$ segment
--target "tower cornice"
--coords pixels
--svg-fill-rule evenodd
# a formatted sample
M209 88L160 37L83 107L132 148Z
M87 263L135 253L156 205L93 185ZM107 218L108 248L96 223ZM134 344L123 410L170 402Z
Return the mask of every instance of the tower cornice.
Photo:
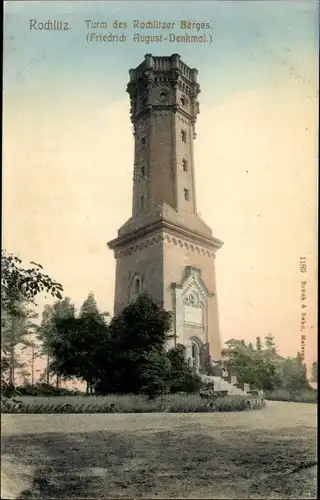
M185 237L202 244L216 251L223 246L223 241L213 237L211 238L206 237L196 232L179 225L179 226L164 220L161 220L125 234L108 242L107 244L110 249L115 250L132 242L160 230L169 232L177 236Z

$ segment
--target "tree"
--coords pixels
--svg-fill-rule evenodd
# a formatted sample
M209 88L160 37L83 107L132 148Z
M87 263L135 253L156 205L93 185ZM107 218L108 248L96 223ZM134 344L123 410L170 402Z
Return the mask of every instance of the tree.
M48 343L52 336L55 335L54 324L53 318L54 312L53 306L46 304L43 309L41 322L39 327L37 336L40 341L41 339L42 345L41 354L46 357L46 366L44 374L44 381L50 386L50 354L49 350Z
M32 261L30 263L32 267L23 268L21 259L15 255L2 250L1 255L1 264L2 268L1 281L1 307L10 312L14 312L15 301L20 299L22 295L28 302L33 302L38 293L43 292L49 293L53 296L62 299L63 288L61 284L53 280L47 275L42 272L42 266Z
M121 393L140 393L147 384L150 388L152 367L154 367L153 384L158 385L155 380L159 378L162 368L168 365L163 358L166 352L167 341L171 338L170 332L171 328L171 314L166 311L149 296L140 294L136 300L123 309L117 317L113 318L109 324L110 337L109 350L112 354L109 358L109 362L100 367L100 379L97 383L96 388L97 392L104 394L112 392Z
M2 347L7 354L8 352L8 382L9 386L14 386L15 376L15 370L18 368L23 368L17 352L17 346L24 343L24 339L28 332L28 317L30 313L26 306L26 302L21 297L20 301L17 300L14 306L14 313L13 310L13 306L11 303L11 310L10 314L4 309L2 317L1 340Z
M9 387L8 373L10 366L9 358L6 354L6 353L2 348L1 351L1 364L0 368L1 372L1 395L4 395L8 393L10 386Z
M96 305L93 294L90 294L81 308L79 317L75 317L71 307L71 313L51 321L49 309L42 322L47 328L46 344L51 360L49 367L64 378L75 377L87 382L87 387L94 387L97 394L120 393L141 393L150 398L162 396L170 390L191 392L200 387L201 380L187 363L184 346L178 346L167 353L167 343L171 336L171 314L165 311L162 306L153 301L149 296L141 295L108 324Z
M105 318L110 315L107 313L101 313L98 308L93 292L90 292L87 298L82 305L80 311L80 317L83 321L82 328L90 327L90 323L94 329L96 327L95 323L101 324L99 323L105 324ZM92 392L92 381L93 381L92 377L88 375L86 379L85 379L87 383L86 392L88 394ZM88 373L93 370L89 369Z
M90 316L90 317L94 317L99 321L106 317L110 316L109 315L108 313L101 313L98 308L93 292L90 292L87 298L82 305L80 311L80 318L84 318Z
M318 365L317 361L314 361L312 364L312 382L313 382L317 383L318 375Z
M25 386L29 384L29 381L31 374L26 368L22 368L19 373L19 374L23 381L23 385Z
M195 372L193 368L189 364L186 357L186 349L184 345L178 344L175 347L170 349L167 354L169 360L171 365L170 376L171 381L170 388L170 393L181 392L197 392L200 388L202 384L201 379Z
M59 334L51 344L57 364L57 369L64 378L76 377L87 382L87 388L93 387L100 374L100 370L104 368L104 364L108 365L109 357L109 340L110 338L108 326L103 322L92 316L82 318L71 318L59 320L56 324Z
M43 313L40 336L43 338L44 350L50 358L49 371L53 372L65 379L75 377L87 382L87 393L92 388L99 373L99 367L108 362L108 349L109 331L105 319L106 314L99 313L93 294L89 294L80 311L79 317L75 317L75 308L70 299L66 298L62 301L55 303L51 309L47 308Z
M75 318L75 306L69 297L66 297L62 300L56 301L53 305L53 316L55 321L61 319Z
M28 350L31 354L30 359L30 366L31 372L29 376L31 375L31 385L33 388L35 381L35 359L39 357L40 357L40 352L39 354L40 346L33 338L29 339L25 339L24 344L24 348L23 346L22 351ZM24 374L26 374L26 371L23 371Z
M222 353L226 360L226 365L228 372L236 375L240 383L248 383L254 388L266 390L271 390L280 384L276 366L272 358L274 354L270 358L270 353L274 351L267 350L259 351L253 349L242 340L231 339L231 340L227 342L227 348L222 351Z
M262 350L262 346L261 339L258 335L258 337L256 337L256 350L259 352L263 351Z
M163 350L167 342L172 336L170 334L172 317L170 313L164 310L162 306L158 304L149 296L140 294L135 301L129 304L126 308L122 310L118 316L112 319L110 326L114 336L120 340L127 348L131 347L147 351L152 347L155 349Z
M299 352L295 358L286 358L283 367L283 383L284 387L291 391L296 391L306 389L311 389L307 377L307 369Z
M63 368L63 364L67 361L62 356L62 350L58 350L65 340L59 328L62 321L75 318L75 307L70 298L66 297L62 300L56 301L53 305L45 307L42 314L42 320L38 332L38 339L42 341L42 354L47 355L47 366L46 371L47 383L49 383L50 373L56 373L56 383L57 389L60 385L62 374L66 374Z
M148 357L143 368L143 377L140 390L142 394L146 395L148 399L155 399L159 396L161 396L161 406L162 408L164 394L169 393L171 382L171 365L168 357L164 352L160 354L156 351L152 351Z
M1 307L2 347L1 370L2 380L8 376L9 385L14 386L14 372L17 362L15 348L23 339L30 325L30 319L34 319L32 312L28 306L35 303L36 296L41 292L46 292L55 297L61 298L63 289L61 284L53 280L47 275L43 273L41 265L31 261L31 267L23 268L21 259L15 255L2 250L1 255L2 274L1 275Z
M276 347L274 338L272 334L270 333L266 336L265 337L265 350L271 354L275 354L276 352Z

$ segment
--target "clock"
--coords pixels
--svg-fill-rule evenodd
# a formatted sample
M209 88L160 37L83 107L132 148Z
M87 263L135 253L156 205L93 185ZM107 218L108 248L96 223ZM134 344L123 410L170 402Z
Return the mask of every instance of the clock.
M169 92L165 89L161 89L158 93L157 97L160 102L166 102L168 100L169 96Z

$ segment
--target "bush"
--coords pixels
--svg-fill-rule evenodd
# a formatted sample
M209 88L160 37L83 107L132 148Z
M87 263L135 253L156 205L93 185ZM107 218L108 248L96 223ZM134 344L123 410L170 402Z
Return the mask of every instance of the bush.
M26 412L26 407L23 403L22 401L17 400L13 398L7 398L6 396L2 396L1 399L1 413L15 413Z
M38 383L33 386L29 384L23 386L19 386L12 388L8 393L8 395L17 396L60 396L77 395L82 394L77 390L72 390L65 388L58 388L45 383Z
M185 346L179 344L168 351L167 355L171 365L170 382L170 392L171 394L183 392L188 393L198 393L202 385L202 382L200 377L189 364L187 360Z
M266 392L264 396L266 400L281 401L293 402L310 403L317 403L317 390L312 389L308 389L300 390L294 389L290 390L286 389L278 389L278 390Z
M259 402L258 398L253 398L241 396L235 396L217 397L214 401L201 398L199 394L181 394L179 395L168 395L164 398L150 401L141 396L130 395L99 397L78 397L63 401L59 398L49 397L40 399L38 404L36 396L34 401L28 402L31 399L27 396L24 403L22 396L20 401L14 403L11 399L7 405L1 405L1 413L41 413L45 414L56 413L151 413L156 412L179 413L202 412L217 412L244 411L263 407L263 402Z

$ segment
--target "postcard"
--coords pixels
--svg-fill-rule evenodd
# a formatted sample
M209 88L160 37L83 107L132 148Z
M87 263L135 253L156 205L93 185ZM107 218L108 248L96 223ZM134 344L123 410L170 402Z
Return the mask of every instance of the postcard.
M45 1L7 1L4 5L2 283L2 498L316 498L317 308L317 216L319 4L314 0L290 1Z

